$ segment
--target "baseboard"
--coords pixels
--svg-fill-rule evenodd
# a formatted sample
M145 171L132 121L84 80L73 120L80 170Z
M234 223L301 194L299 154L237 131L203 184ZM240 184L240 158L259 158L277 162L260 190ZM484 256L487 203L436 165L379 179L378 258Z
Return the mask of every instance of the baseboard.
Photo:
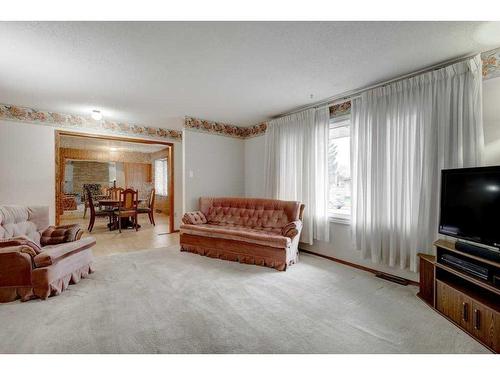
M159 233L156 235L167 235L180 232L180 230L174 230L173 232L169 232Z
M382 272L365 266L360 265L347 261L337 258L325 255L311 251L302 249L299 249L299 251L320 257L345 265L368 272L372 273L372 274L376 275L381 273ZM415 281L403 278L401 278L408 282L408 284L416 286L419 286L419 283ZM390 275L399 278L401 277L399 277L395 275Z

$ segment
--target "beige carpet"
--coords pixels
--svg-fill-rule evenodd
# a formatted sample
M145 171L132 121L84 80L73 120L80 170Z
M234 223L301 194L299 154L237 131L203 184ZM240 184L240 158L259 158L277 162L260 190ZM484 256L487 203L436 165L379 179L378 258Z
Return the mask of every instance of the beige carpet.
M376 278L371 274L302 253L299 263L283 273L267 268L217 260L179 251L177 246L166 248L96 258L96 273L58 296L45 301L16 302L0 305L0 353L480 353L488 351L415 298L416 288L401 286Z

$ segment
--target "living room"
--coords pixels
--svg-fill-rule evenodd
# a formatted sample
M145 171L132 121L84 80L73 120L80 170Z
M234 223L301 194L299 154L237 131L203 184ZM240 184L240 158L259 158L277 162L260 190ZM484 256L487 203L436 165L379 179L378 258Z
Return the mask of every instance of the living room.
M500 348L500 244L494 220L500 201L500 22L494 21L385 21L234 21L112 20L79 21L63 15L59 21L0 20L0 40L5 57L0 63L0 319L0 354L486 354L483 369L497 365ZM468 356L453 356L458 363Z

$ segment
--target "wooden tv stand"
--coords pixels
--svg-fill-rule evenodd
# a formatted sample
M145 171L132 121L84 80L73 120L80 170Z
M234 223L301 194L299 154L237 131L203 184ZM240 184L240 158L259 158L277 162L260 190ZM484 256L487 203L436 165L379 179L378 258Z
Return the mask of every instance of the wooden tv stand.
M484 259L455 249L455 242L439 240L434 243L436 247L436 257L424 254L418 254L420 261L420 290L417 295L435 310L495 353L500 353L500 286L461 271L439 261L442 254L450 254L489 268L500 274L500 263Z

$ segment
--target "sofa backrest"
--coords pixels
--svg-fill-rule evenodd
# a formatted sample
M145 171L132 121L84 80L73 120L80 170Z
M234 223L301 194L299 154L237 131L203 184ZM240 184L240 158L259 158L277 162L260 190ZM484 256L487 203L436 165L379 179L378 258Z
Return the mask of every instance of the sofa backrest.
M40 245L40 238L41 234L49 225L49 209L45 206L33 206L29 207L23 206L5 205L0 207L0 239L5 239L22 236L26 237Z
M276 229L281 228L291 221L299 220L301 202L293 201L286 201L270 199L242 198L224 198L200 197L200 209L205 215L209 224L243 226L253 228L261 228Z

